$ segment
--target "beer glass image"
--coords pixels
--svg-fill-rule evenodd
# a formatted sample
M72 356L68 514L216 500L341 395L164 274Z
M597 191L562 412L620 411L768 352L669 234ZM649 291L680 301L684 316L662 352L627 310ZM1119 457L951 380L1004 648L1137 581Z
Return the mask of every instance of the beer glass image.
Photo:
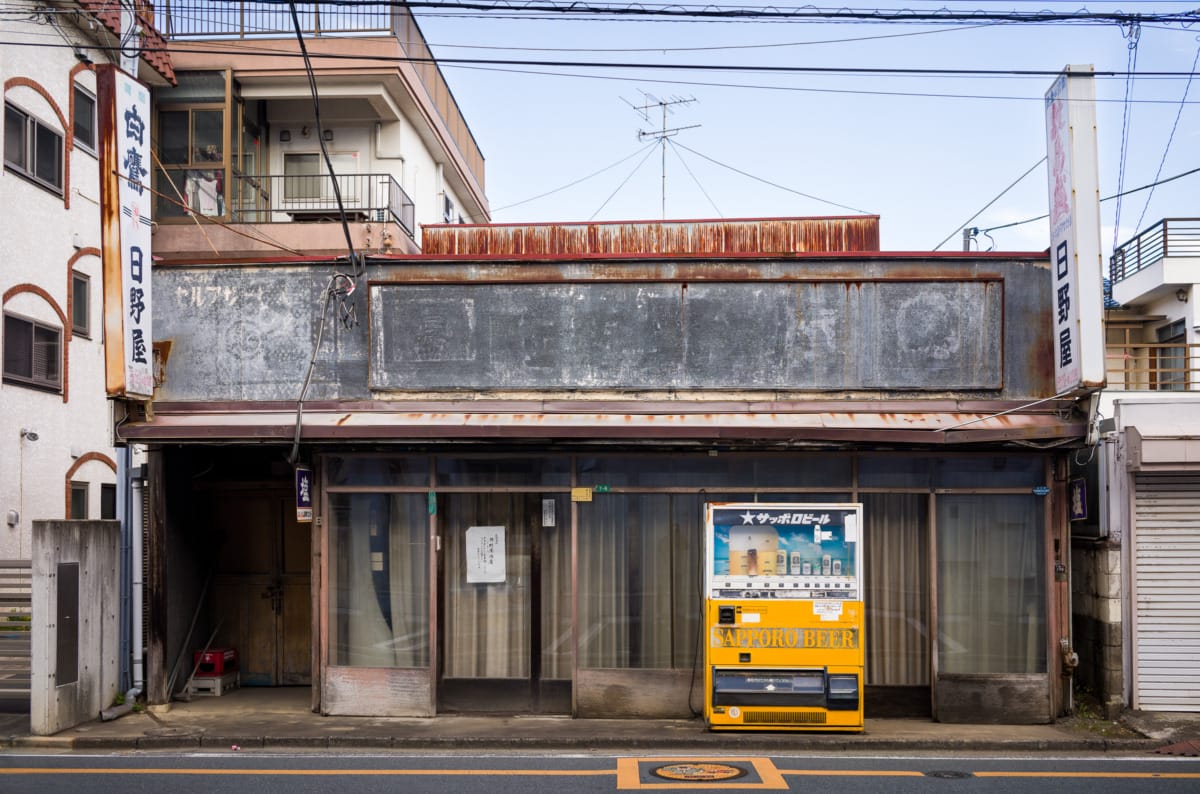
M729 537L730 571L731 575L776 575L779 540L777 531L771 526L742 526L731 528Z

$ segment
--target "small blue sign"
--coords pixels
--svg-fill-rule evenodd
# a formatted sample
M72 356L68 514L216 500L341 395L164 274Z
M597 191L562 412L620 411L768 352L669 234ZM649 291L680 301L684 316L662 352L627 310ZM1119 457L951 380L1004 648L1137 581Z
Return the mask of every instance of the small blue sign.
M1033 487L1033 493L1038 496L1046 496L1050 494L1051 490L1048 486L1044 486Z

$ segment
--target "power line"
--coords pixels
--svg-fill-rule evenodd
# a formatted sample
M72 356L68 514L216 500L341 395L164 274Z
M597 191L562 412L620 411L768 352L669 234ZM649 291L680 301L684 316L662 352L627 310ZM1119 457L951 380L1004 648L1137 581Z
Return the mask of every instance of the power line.
M717 165L754 180L806 198L853 212L866 215L875 214L868 211L835 202L782 185L754 175L710 157L679 143L675 143L674 145Z
M1166 160L1182 113L1192 80L1189 78L1183 92L1177 112L1160 161L1154 179L1158 181ZM1141 214L1135 227L1135 231L1140 228L1150 204L1153 194L1153 187L1147 197ZM1197 64L1200 60L1200 47L1199 45L1191 67L1194 73Z
M1099 201L1104 202L1156 187L1200 172L1200 166L1188 171L1135 188L1099 199ZM979 230L984 233L1013 227L1046 219L1049 214L1043 214L1032 218L987 228Z
M936 251L956 234L965 227L1002 197L1031 173L1039 166L1048 159L1044 156L998 194L983 207L963 223L958 226L953 232L931 249L932 251Z
M1200 23L1200 12L1095 12L1084 9L1072 12L1047 10L1002 12L985 10L955 11L944 8L928 10L910 9L873 9L798 7L761 7L671 4L580 2L573 0L385 0L363 3L358 0L323 0L322 6L379 6L383 7L451 9L491 12L631 17L653 16L694 19L744 19L912 23L931 23L997 21L1025 24L1070 23L1106 24L1139 21L1165 23ZM284 5L290 0L256 0L263 5ZM239 4L241 0L212 0L219 4Z
M574 186L605 172L650 149L654 148L655 144L651 143L627 156L611 164L580 178L552 190L496 208L491 209L493 214L539 199L549 196Z

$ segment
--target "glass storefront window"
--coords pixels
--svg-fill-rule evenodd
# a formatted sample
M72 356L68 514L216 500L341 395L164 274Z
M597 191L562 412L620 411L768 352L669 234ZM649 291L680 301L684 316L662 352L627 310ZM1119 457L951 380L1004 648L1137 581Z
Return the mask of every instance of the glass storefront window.
M517 457L493 457L439 457L437 463L437 483L443 486L531 486L536 487L559 486L570 486L570 460L567 456Z
M858 459L858 483L861 488L929 488L933 463L931 459L912 456L863 456Z
M330 487L345 486L427 486L429 482L429 458L425 456L410 456L404 457L332 456L325 459L327 481Z
M995 455L991 456L953 456L938 459L934 474L934 486L941 488L1008 488L1033 487L1045 484L1044 459L1037 456Z
M430 660L428 511L424 494L332 494L328 496L330 526L329 599L330 664L337 666L392 668L427 668Z
M849 488L851 481L851 458L844 454L826 454L771 456L722 453L717 455L681 453L670 455L620 455L579 458L579 484L584 485L607 485L619 487L792 487Z
M1031 495L939 495L937 502L938 650L939 670L944 673L1045 673L1047 664L1043 508L1042 498Z
M591 668L634 668L691 669L699 646L701 623L700 607L703 498L698 495L637 495L613 494L601 500L579 504L579 636L580 666Z

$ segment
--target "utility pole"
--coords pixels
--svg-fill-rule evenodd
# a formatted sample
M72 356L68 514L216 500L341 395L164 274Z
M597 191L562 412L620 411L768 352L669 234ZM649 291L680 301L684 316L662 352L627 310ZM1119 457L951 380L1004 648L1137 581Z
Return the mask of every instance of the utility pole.
M625 100L632 108L642 116L645 121L650 122L649 111L657 106L661 111L661 125L659 131L650 131L638 130L638 140L653 138L657 140L661 148L661 206L662 218L665 219L666 184L665 151L667 139L681 131L700 127L700 124L671 128L667 128L667 116L670 108L675 105L689 104L698 101L694 98L674 97L668 100L658 99L649 94L644 93L643 104L639 106Z

